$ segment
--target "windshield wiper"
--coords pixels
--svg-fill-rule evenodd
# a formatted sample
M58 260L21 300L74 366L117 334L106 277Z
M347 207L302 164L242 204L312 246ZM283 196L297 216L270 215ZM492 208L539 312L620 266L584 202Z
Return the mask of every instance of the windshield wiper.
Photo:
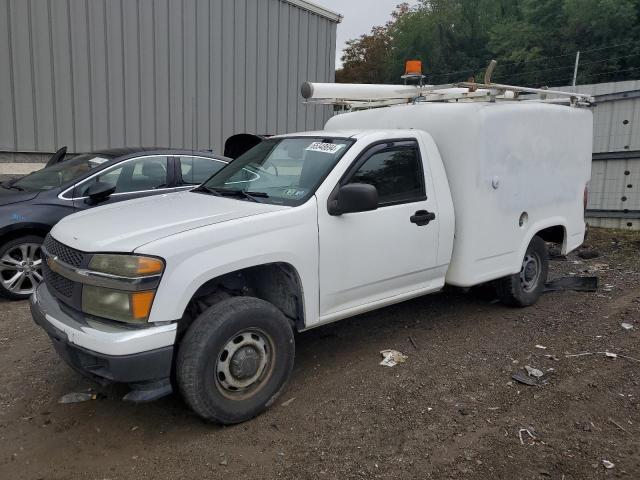
M268 198L269 196L267 193L263 192L253 192L249 193L249 192L242 190L240 190L236 193L240 194L254 202L260 203L264 203L264 201L259 199L260 198Z
M6 183L1 186L7 189L12 189L20 191L24 191L24 188L21 187L17 185L15 185L11 183Z
M210 194L216 196L223 196L215 190L205 186L206 185L201 185L190 191L195 192L200 192Z
M264 192L252 192L250 193L244 190L236 189L232 190L222 189L216 189L217 192L224 196L242 196L254 202L263 203L263 201L255 197L267 198L270 196Z
M267 198L270 196L264 192L248 192L244 190L238 189L232 189L212 188L201 186L208 192L215 195L222 196L240 196L255 202L260 203L264 202L258 198Z

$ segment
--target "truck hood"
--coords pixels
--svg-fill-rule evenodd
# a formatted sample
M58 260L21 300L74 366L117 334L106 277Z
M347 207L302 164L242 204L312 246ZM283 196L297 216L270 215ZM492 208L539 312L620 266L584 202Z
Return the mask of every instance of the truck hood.
M78 250L90 252L130 252L147 243L188 230L231 220L282 210L290 207L258 203L191 192L181 192L147 197L91 209L68 216L59 222L52 230L51 235L59 241Z

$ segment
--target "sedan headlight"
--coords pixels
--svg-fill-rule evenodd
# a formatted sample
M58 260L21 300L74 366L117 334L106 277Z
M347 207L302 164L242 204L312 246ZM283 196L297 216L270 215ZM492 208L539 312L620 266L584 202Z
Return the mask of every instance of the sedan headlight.
M130 323L143 323L148 320L155 295L155 291L164 268L164 262L158 258L133 255L105 254L96 254L90 262L88 270L95 280L92 284L84 284L82 298L82 312L100 317Z

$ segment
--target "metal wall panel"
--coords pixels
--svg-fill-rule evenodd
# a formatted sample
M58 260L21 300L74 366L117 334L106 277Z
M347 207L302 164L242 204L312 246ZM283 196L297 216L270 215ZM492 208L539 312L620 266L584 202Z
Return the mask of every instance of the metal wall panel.
M640 211L640 158L633 158L629 159L620 159L600 160L592 162L592 176L589 186L589 196L588 209L607 210L635 210Z
M17 147L18 151L34 151L38 150L36 123L37 110L34 93L34 77L32 69L33 63L31 36L31 8L28 2L18 2L12 1L9 10L9 29L13 79L13 96L15 104L14 109ZM3 120L2 124L8 123Z
M589 183L589 199L585 216L590 225L608 228L620 228L640 230L640 80L583 85L575 87L564 86L551 88L567 91L574 91L595 96L595 104L592 108L593 116L593 147L592 177Z
M50 26L50 10L46 0L39 0L32 5L31 18L32 22L31 37L33 48L34 97L38 113L35 120L35 128L38 133L37 143L45 145L55 143L55 116L53 100L53 85Z
M640 98L622 99L597 103L593 110L594 116L594 142L593 153L640 150ZM603 95L640 90L640 80L628 81L576 86L576 92L594 95ZM571 87L560 87L564 90Z
M330 106L303 105L299 92L300 84L306 80L326 82L334 79L336 22L286 0L0 0L0 90L0 152L52 152L66 144L72 153L119 146L152 146L222 150L224 140L231 134L242 132L273 134L321 128L330 115Z
M72 97L76 143L75 148L79 151L85 151L93 149L92 106L94 101L91 89L91 65L89 61L89 51L90 45L87 1L79 0L69 0L69 26L71 37L70 45L71 49L71 67L69 71L70 79L73 85L73 99ZM45 146L40 144L38 151L44 150ZM12 4L23 3L11 0ZM19 150L24 151L19 145Z
M123 94L125 82L124 68L124 39L122 18L123 14L121 2L106 2L105 18L106 26L106 43L108 47L106 54L106 79L108 88L107 95L108 115L107 138L111 144L125 144L125 98Z
M258 25L260 21L258 13L258 6L259 0L247 0L246 5L246 45L245 68L245 74L247 78L257 78L258 70L257 63L252 59L256 59L258 54ZM258 97L258 82L247 82L245 85L245 113L246 131L259 132L258 123L257 107Z
M587 220L590 225L611 228L640 229L640 80L627 81L576 86L576 91L596 96L596 104L593 110L594 124L592 176L589 186L589 196ZM558 87L568 91L572 87Z
M605 218L587 217L586 220L589 226L603 228L615 229L636 230L640 230L640 220L631 218L630 219L622 218Z
M6 146L13 150L16 148L15 127L16 118L14 108L15 103L13 83L14 83L12 53L12 35L10 27L11 23L9 5L6 1L4 4L0 4L0 63L3 67L0 70L0 106L0 115L2 115L0 129L0 145Z
M196 137L195 148L199 149L203 149L209 146L211 139L209 124L210 84L210 70L208 61L211 42L210 41L211 29L209 28L210 8L210 4L208 0L197 0L195 7L196 11L195 37L196 49L195 82L195 94L199 101L195 103L195 131Z

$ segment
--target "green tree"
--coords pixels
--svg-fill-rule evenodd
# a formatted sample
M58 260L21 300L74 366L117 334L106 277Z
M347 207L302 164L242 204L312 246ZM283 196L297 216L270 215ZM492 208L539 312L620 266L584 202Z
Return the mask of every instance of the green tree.
M510 82L543 85L565 85L571 83L576 52L580 50L584 52L581 58L578 81L585 83L624 79L635 75L625 69L638 65L638 54L637 1L631 0L523 0L517 13L504 19L491 30L490 51L501 60L502 66L496 70L496 76Z
M405 4L399 6L386 26L374 28L371 33L350 41L343 57L343 69L337 72L337 82L398 83L406 59L422 59L428 83L440 84L465 80L472 75L478 78L493 57L499 61L493 78L496 82L535 86L550 85L566 85L571 82L576 51L582 51L578 79L578 83L592 83L637 78L640 71L640 0L421 0L416 7L410 8Z
M392 59L393 65L386 80L393 82L406 59L415 58L422 60L430 83L442 83L465 80L469 76L478 74L486 65L491 55L488 49L488 33L497 16L498 4L491 0L423 0L417 8L394 25L392 31Z
M375 26L370 33L348 41L342 57L343 67L336 71L336 83L380 83L386 77L391 59L390 55L392 42L391 31L399 20L410 11L408 4L402 3L391 13L391 20L383 26Z

